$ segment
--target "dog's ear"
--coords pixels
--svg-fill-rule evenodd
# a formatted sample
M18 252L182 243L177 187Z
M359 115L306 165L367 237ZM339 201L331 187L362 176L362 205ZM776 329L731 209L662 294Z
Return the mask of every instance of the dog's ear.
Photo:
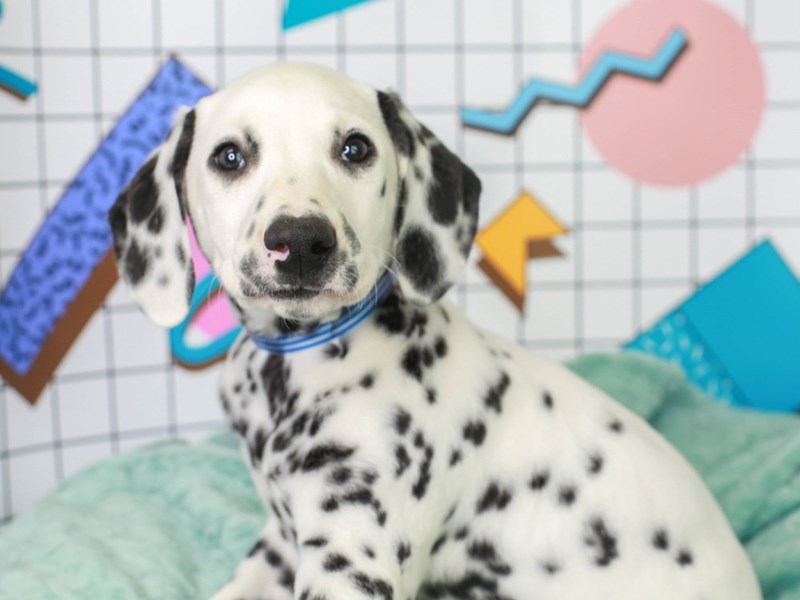
M194 271L185 216L184 177L193 139L195 114L193 110L182 109L177 115L171 132L164 143L152 153L121 194L109 212L109 221L113 234L115 255L121 276L130 287L133 297L148 316L160 326L173 326L181 322L188 313L194 287Z
M404 296L413 303L423 305L436 301L456 282L464 267L476 233L481 183L475 173L450 151L423 125L414 118L395 94L378 91L377 96L380 109L398 156L398 175L397 206L394 224L394 255L398 262L399 285Z

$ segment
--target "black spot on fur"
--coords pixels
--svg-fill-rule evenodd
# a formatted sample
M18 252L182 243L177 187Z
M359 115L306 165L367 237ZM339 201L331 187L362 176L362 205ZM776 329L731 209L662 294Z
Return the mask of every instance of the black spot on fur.
M381 187L380 192L380 196L383 198L385 196L386 190L387 182L388 181L384 180Z
M302 464L302 470L307 472L320 469L329 464L342 461L350 457L353 453L355 449L351 447L347 447L337 444L323 444L313 447L306 456Z
M393 596L393 588L389 583L381 579L375 578L374 579L361 572L357 572L351 573L350 577L356 588L365 594L371 597L377 596L385 600L392 600Z
M553 408L553 399L551 395L548 391L544 391L542 398L543 405L549 410Z
M276 567L280 567L283 563L282 557L275 551L268 548L265 553L265 558L266 562L272 566Z
M393 229L395 234L398 234L402 225L404 220L408 197L408 192L406 180L405 178L401 178L398 186L397 202L395 212Z
M358 254L361 249L361 245L356 233L343 214L342 217L342 224L352 252L354 254Z
M124 195L112 207L109 212L108 220L112 231L114 244L115 255L118 261L122 258L122 253L124 249L124 244L127 237L127 215L124 202Z
M589 457L588 473L591 475L595 475L600 473L604 465L604 461L603 456L597 453L593 453Z
M295 575L294 571L290 567L286 567L281 570L281 575L278 582L280 586L292 592L294 588Z
M337 358L342 360L347 356L349 349L349 343L344 339L339 337L339 339L325 346L324 351L325 356L330 359Z
M336 484L341 485L346 483L352 478L352 473L351 469L345 466L340 466L333 470L331 474L331 480Z
M438 358L444 358L448 352L448 348L447 343L443 337L439 336L435 341L434 346L434 350Z
M437 398L437 393L435 389L428 387L425 389L426 399L429 404L433 404L436 402Z
M414 484L412 488L412 493L418 500L424 497L431 479L431 473L430 471L434 452L432 446L425 446L425 457L420 465L420 469L417 481Z
M147 252L141 248L135 239L132 239L124 258L124 264L126 276L129 282L133 285L137 285L144 277L149 267L149 257Z
M369 546L365 545L363 548L363 551L366 556L371 559L374 559L376 555L375 554L374 550Z
M602 518L597 517L590 520L588 524L588 532L584 540L585 544L595 550L596 554L594 560L594 564L601 567L608 567L619 555L617 545L617 539L611 534Z
M377 97L379 106L385 124L392 140L399 154L404 156L413 158L415 151L415 141L412 133L409 127L400 116L399 112L398 101L388 94L378 90Z
M417 290L431 295L437 300L446 290L442 284L443 268L438 244L432 233L420 227L415 226L407 229L398 243L397 248L397 256L401 269Z
M258 428L251 444L249 444L249 449L252 465L255 466L261 464L263 453L267 440L267 436L262 428Z
M500 376L498 382L489 388L484 397L485 406L499 414L502 412L502 400L510 384L510 377L503 371Z
M683 549L679 551L677 556L676 561L679 566L684 567L689 566L693 564L693 555L687 550Z
M422 378L422 354L420 348L417 346L413 345L408 348L403 356L401 364L404 371L416 379L421 382Z
M401 302L400 298L395 292L388 296L384 302L380 304L376 311L375 321L378 326L389 334L398 334L403 332L406 328L406 315Z
M659 550L667 550L669 547L669 537L667 533L664 529L659 529L655 531L652 539L652 543L655 548Z
M359 382L360 386L366 389L370 389L373 385L375 380L375 375L372 373L368 373L363 376Z
M318 537L310 538L304 541L302 545L309 547L322 547L327 545L328 541L326 538L319 536Z
M372 505L375 499L371 491L367 488L359 488L349 492L340 498L341 502L348 504L353 504Z
M339 502L335 497L331 496L324 500L321 507L323 511L328 512L332 512L338 510L339 506Z
M396 553L398 564L402 566L405 561L411 556L411 550L410 546L408 542L403 541L403 542L398 543Z
M252 549L250 551L247 556L252 557L258 553L266 548L266 544L263 539L259 539Z
M154 234L158 234L161 230L163 226L164 218L164 213L162 207L158 206L154 210L147 223L147 228L150 232Z
M394 424L395 429L399 435L403 435L407 432L410 426L411 422L411 415L406 411L399 407L395 415Z
M141 168L134 177L120 199L124 202L128 201L131 222L135 224L141 223L151 215L157 205L159 193L159 186L155 179L154 173L157 162L157 156L152 156Z
M462 196L463 179L462 174L463 165L460 160L443 145L435 145L431 149L432 180L428 188L427 205L432 216L437 223L444 225L452 225L458 215L459 201Z
M624 429L622 422L616 419L614 419L608 424L608 428L615 433L622 433Z
M450 457L449 464L451 467L454 466L459 463L462 459L462 454L460 450L453 450Z
M337 553L329 554L323 563L323 568L327 571L340 571L346 568L350 565L350 561L344 555Z
M426 582L421 588L419 598L435 598L452 597L461 600L469 600L480 598L503 600L507 600L506 596L501 596L497 593L498 587L497 580L476 571L469 570L459 579L449 579L436 582Z
M468 554L471 559L483 562L491 572L497 575L508 576L511 572L511 567L500 559L493 544L486 540L479 540L470 544L468 548Z
M442 534L435 540L431 548L430 553L431 555L435 555L441 548L447 540L447 534Z
M561 570L561 566L557 563L553 561L546 561L541 564L543 570L546 574L551 575L555 575Z
M470 421L465 424L463 428L463 438L472 442L476 447L481 445L485 439L486 431L486 427L482 421Z
M454 539L458 541L465 539L468 535L469 531L468 527L464 526L463 526L456 531L454 535Z
M411 459L404 445L398 444L395 448L395 459L396 463L395 474L399 478L411 464Z
M185 117L180 137L177 144L169 170L173 176L176 191L181 209L181 216L185 218L185 213L186 199L184 195L184 186L185 172L190 154L195 129L196 115L194 110L191 110Z
M513 496L510 490L501 488L496 482L491 482L477 503L477 512L480 513L493 508L499 510L504 510L511 500Z
M559 503L565 506L569 506L573 504L577 497L577 490L574 486L568 485L564 485L559 488L558 497Z

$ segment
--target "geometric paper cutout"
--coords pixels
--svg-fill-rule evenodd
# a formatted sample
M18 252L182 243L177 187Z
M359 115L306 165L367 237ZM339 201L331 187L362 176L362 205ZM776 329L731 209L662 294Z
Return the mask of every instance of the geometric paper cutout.
M26 78L0 65L0 88L1 88L23 100L27 99L31 95L37 91L37 85ZM3 4L0 0L0 19L2 19L3 13Z
M545 208L532 194L523 190L511 204L491 223L477 234L475 242L483 254L478 266L504 295L522 312L524 308L525 296L527 287L526 266L529 259L560 256L560 252L551 241L553 237L565 234L569 231L554 217Z
M343 11L355 5L370 1L368 0L286 0L286 6L284 10L282 26L284 31L302 24L334 13Z
M764 241L704 286L650 329L637 336L627 347L644 351L680 364L690 380L716 397L738 405L774 411L794 411L800 408L800 352L797 347L800 336L800 282L769 241Z
M759 50L746 26L716 2L704 0L640 0L625 4L597 30L583 51L581 71L590 68L595 58L611 44L619 50L635 53L649 52L655 40L677 25L681 27L691 42L679 61L659 86L652 86L633 78L614 78L581 115L581 121L594 148L611 165L636 181L657 185L682 187L696 184L722 171L735 162L752 142L766 105L766 92L764 68Z
M576 86L538 79L530 80L506 109L501 111L492 111L469 108L462 108L461 117L464 125L500 134L511 135L538 101L548 101L582 108L588 105L615 73L624 74L634 78L656 81L662 79L687 46L687 39L683 30L675 28L650 58L605 49Z
M111 289L117 277L113 264L111 231L107 221L107 211L149 154L167 136L175 111L182 105L192 106L211 90L176 59L167 62L120 119L85 164L49 214L20 259L0 296L0 372L29 402L34 402L77 335ZM92 292L91 298L81 297L87 288Z
M204 255L199 248L193 228L189 222L188 229L195 273L198 283L194 290L190 308L186 317L181 323L170 330L169 335L171 351L174 362L188 369L196 370L204 368L224 358L241 330L241 326L235 317L225 294L221 293L219 283Z

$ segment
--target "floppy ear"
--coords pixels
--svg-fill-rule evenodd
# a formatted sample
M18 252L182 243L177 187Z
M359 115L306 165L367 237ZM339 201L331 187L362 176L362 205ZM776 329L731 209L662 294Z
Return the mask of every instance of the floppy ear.
M164 143L152 153L121 194L109 212L109 221L113 235L115 253L120 274L130 287L133 297L148 316L160 326L173 326L181 322L187 315L194 287L194 273L187 227L185 221L184 176L193 138L195 117L194 110L182 109L176 117L173 129Z
M378 92L378 104L398 155L398 195L394 227L395 243L393 253L399 264L398 276L401 291L408 300L422 306L436 301L457 281L464 267L476 233L481 183L475 173L450 151L423 125L418 122L403 105L399 97L390 93Z

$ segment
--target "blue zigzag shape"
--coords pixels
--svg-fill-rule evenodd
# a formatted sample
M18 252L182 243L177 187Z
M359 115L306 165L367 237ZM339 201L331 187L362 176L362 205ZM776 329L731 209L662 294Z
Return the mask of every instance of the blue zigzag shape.
M0 65L0 87L4 88L8 91L24 100L37 91L36 84L15 72ZM3 16L3 4L0 0L0 20Z
M463 108L461 112L462 121L467 126L507 135L513 133L538 100L548 100L555 103L566 104L581 108L587 106L614 72L651 80L660 80L687 46L687 36L681 29L674 29L652 58L644 58L607 50L598 59L581 82L574 86L535 79L530 80L520 92L509 108L501 112L488 111L468 108Z

